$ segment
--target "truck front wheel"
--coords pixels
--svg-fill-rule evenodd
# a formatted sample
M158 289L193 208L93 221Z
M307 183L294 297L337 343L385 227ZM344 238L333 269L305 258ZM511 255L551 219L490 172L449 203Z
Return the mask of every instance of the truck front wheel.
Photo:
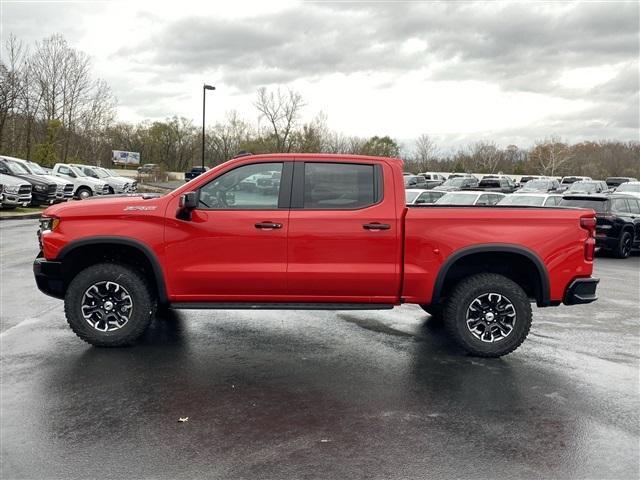
M129 345L139 338L146 330L152 318L155 307L155 300L146 280L139 272L125 265L103 263L91 266L80 272L70 283L65 296L65 312L68 323L76 335L86 342L99 347L116 347Z
M521 345L529 333L532 317L530 300L521 287L510 279L498 274L477 274L463 280L455 286L445 305L444 314L445 327L456 343L471 354L483 357L499 357L513 351Z

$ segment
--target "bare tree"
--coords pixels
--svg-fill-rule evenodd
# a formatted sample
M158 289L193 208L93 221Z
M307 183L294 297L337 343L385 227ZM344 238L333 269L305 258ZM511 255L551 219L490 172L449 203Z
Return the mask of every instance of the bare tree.
M15 36L10 35L5 45L6 53L6 63L4 59L0 59L0 149L3 149L7 124L8 120L13 117L14 121L13 125L14 129L10 143L13 144L15 135L15 116L19 107L19 101L25 85L24 72L24 57L26 52L22 42L18 41Z
M571 150L567 144L563 142L556 135L542 141L537 141L535 146L529 155L530 158L538 168L538 172L543 175L549 175L554 176L560 167L572 158Z
M279 87L275 92L269 92L263 87L258 90L258 98L254 105L269 124L276 144L276 151L285 152L289 152L292 146L291 135L295 127L300 114L301 109L305 106L301 95L293 90L288 90L284 94Z
M471 159L475 166L475 168L480 170L484 173L494 173L503 158L503 155L494 142L479 141L471 145Z
M438 156L439 150L434 141L428 134L421 134L416 140L414 157L412 162L420 172L425 172L432 169L432 164L437 160Z

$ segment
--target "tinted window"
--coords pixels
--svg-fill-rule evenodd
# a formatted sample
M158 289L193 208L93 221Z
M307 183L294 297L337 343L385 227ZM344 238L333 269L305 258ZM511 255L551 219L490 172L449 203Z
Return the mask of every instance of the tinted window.
M490 179L486 180L482 180L479 182L479 186L482 187L493 188L497 188L501 187L501 181L499 180Z
M375 179L374 165L325 163L305 163L304 208L313 209L348 209L361 208L375 203Z
M636 199L627 199L628 205L629 203L631 213L636 214L640 214L640 201Z
M615 211L619 212L630 213L630 209L626 199L622 198L615 198L617 199L612 199L612 210Z
M225 173L211 181L200 189L199 200L199 208L208 209L237 209L254 210L277 209L282 169L282 163L260 163L242 166Z
M587 199L562 199L559 205L564 206L586 208L592 209L597 212L602 213L606 212L606 207L607 201L594 199L595 200Z

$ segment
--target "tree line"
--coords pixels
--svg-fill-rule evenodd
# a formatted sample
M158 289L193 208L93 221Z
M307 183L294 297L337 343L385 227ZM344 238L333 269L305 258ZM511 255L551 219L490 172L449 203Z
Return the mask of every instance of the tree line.
M183 171L201 162L201 127L185 117L172 116L162 121L124 122L116 120L116 101L107 83L93 76L88 55L71 47L61 35L52 35L29 48L12 35L8 38L0 65L0 153L33 160L49 167L58 161L110 165L112 150L139 151L142 163L155 163L170 171ZM503 148L491 141L481 140L451 151L440 148L429 134L420 135L412 145L406 146L388 136L363 137L344 135L329 128L326 116L319 114L306 123L301 120L306 101L297 91L280 88L270 89L260 88L256 94L254 106L258 122L247 121L234 111L227 113L225 119L207 128L205 138L205 163L210 166L222 163L242 150L257 153L290 152L317 152L399 157L405 159L406 169L415 173L428 171L558 175L574 174L602 178L615 175L640 177L640 142L626 142L614 140L590 141L571 144L556 136L538 140L529 149L511 145Z

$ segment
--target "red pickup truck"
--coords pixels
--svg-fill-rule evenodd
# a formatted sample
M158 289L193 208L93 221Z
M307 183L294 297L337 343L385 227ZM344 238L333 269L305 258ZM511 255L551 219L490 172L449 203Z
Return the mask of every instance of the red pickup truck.
M493 358L514 351L527 337L532 319L531 301L539 307L594 302L598 279L592 278L595 219L594 211L574 208L406 206L401 159L323 154L272 154L243 156L216 167L165 196L133 195L79 201L50 207L43 214L39 234L42 251L34 263L35 278L40 291L65 301L66 317L75 334L97 347L129 345L142 335L159 308L334 309L386 309L405 303L417 304L433 316L441 317L450 335L469 353Z

